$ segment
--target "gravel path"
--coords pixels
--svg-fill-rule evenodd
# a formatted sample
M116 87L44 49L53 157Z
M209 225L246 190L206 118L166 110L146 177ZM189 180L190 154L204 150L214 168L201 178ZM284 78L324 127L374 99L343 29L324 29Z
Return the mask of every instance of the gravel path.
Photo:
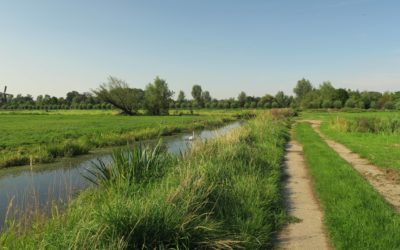
M285 161L285 170L288 177L285 184L285 190L287 201L287 208L290 216L297 218L300 222L294 222L287 225L278 237L277 249L290 249L319 250L330 249L327 237L323 225L323 214L315 197L313 192L312 183L306 166L304 162L303 151L302 146L297 142L293 140L288 143L287 153Z

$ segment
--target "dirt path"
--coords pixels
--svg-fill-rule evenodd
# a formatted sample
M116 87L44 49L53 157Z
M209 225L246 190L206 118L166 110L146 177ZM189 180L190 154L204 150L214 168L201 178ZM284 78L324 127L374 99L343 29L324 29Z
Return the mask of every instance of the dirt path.
M390 204L392 204L396 211L400 213L400 185L396 177L397 177L393 172L389 170L385 170L368 162L368 160L361 158L358 154L354 153L349 149L345 146L341 144L329 139L320 131L320 127L321 121L310 120L312 121L309 121L314 129L327 144L341 156L341 157L352 165L354 169L358 171Z
M314 196L311 180L304 162L302 145L293 140L289 142L285 162L286 167L285 171L288 176L286 183L285 192L288 200L287 204L288 214L301 220L299 223L292 223L287 226L284 229L278 237L278 249L289 249L320 250L329 249L329 245L323 226L323 214Z

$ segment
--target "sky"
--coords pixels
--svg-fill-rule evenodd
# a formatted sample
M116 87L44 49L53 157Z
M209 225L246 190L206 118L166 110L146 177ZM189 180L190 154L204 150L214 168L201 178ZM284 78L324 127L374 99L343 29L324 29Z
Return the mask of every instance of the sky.
M242 89L249 95L261 96L268 93L274 94L281 89L290 95L298 79L307 78L316 86L329 79L335 87L380 91L400 91L400 1L394 0L248 0L146 0L140 1L108 0L0 0L0 88L6 84L11 94L48 94L62 97L70 90L89 91L95 89L111 75L127 81L132 87L143 88L157 76L166 80L170 88L176 92L183 89L189 97L192 85L199 84L215 98L236 97Z

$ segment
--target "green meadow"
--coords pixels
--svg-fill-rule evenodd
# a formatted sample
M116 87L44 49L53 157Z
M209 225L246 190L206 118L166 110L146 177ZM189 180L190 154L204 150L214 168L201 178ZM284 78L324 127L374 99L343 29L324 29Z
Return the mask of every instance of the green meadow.
M187 111L180 111L167 116L125 116L119 115L114 111L105 111L97 110L89 111L69 110L67 111L16 111L12 112L8 111L0 112L0 122L1 126L0 135L0 167L28 165L32 160L33 164L51 162L60 157L68 157L87 153L95 148L118 146L136 141L156 138L160 136L209 127L218 126L240 118L241 111L195 111L191 113Z

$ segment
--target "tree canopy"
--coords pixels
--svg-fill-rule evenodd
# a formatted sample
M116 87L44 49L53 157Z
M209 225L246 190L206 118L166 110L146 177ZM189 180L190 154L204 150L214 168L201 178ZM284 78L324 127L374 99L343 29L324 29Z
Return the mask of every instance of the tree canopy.
M297 84L293 90L296 95L297 99L298 98L300 102L306 95L307 94L313 90L313 88L309 80L307 80L303 78L297 82Z
M148 113L152 115L168 115L170 97L171 98L175 92L169 90L168 85L166 81L157 77L156 77L153 83L149 83L146 87L145 92L145 107Z
M124 113L130 115L136 115L138 111L141 106L144 94L143 90L140 89L130 88L128 84L124 81L115 77L110 76L107 83L102 84L98 89L93 91L97 96L98 98L107 103L111 104L122 111Z

